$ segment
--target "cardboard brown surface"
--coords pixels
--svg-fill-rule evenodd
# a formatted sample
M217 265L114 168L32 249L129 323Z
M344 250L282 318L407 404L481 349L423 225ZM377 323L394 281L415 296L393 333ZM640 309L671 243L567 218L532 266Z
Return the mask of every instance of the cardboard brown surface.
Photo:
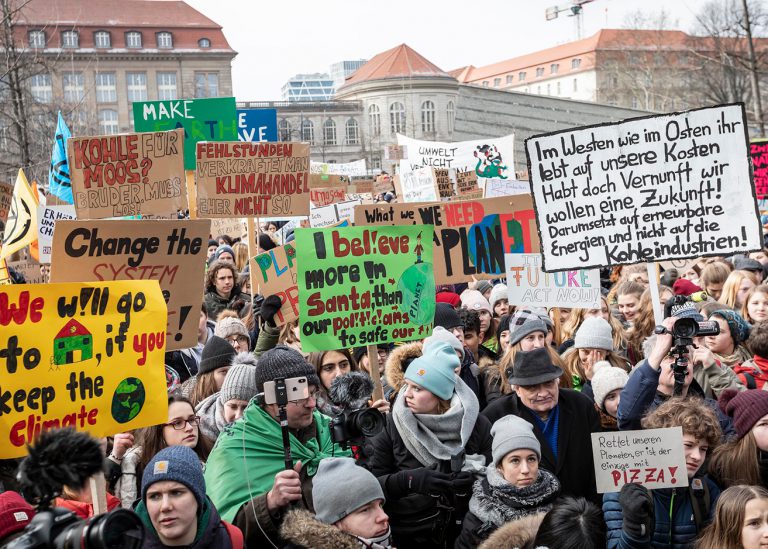
M278 327L298 318L299 312L296 261L296 253L293 244L289 243L251 258L250 263L250 270L252 277L252 283L263 296L277 295L281 299L282 307L273 319Z

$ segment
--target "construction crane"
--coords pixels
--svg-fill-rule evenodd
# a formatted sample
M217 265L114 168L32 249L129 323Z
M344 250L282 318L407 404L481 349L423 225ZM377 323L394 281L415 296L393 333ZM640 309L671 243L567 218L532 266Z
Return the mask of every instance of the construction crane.
M577 39L582 39L582 21L583 5L595 1L593 0L571 0L570 4L553 6L546 9L545 14L546 21L550 21L556 19L560 13L566 12L570 12L568 16L575 17Z

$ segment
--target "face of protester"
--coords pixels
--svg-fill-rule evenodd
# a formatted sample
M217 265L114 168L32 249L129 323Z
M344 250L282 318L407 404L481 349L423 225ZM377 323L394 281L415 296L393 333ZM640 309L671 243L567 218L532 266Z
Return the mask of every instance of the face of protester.
M619 311L624 317L627 322L632 323L637 317L639 310L639 296L632 294L626 294L618 297L618 305Z
M224 251L219 255L218 259L222 261L227 261L233 263L235 262L233 257L231 253Z
M314 386L309 386L309 397L305 399L290 401L286 407L287 422L290 429L297 430L305 428L310 426L313 420L313 413L316 407L318 387ZM264 408L268 413L279 422L279 408L277 404L269 404Z
M768 415L765 415L756 422L751 431L755 439L757 447L764 452L768 451Z
M192 544L197 534L197 516L198 504L192 492L184 485L175 481L159 481L151 485L147 490L145 502L148 514L161 542L167 546L186 546Z
M244 352L248 351L248 345L249 341L247 337L241 334L234 334L224 338L230 343L237 353Z
M227 374L231 366L225 366L216 369L213 373L214 379L216 386L216 390L220 391Z
M230 295L234 286L234 273L228 268L222 268L217 271L214 283L216 293L223 298L229 298Z
M724 319L717 315L714 315L708 320L717 322L720 328L720 331L718 335L705 337L705 345L713 353L723 356L732 354L734 350L734 342L728 324Z
M506 353L509 348L510 344L510 330L503 330L500 334L499 339L499 343L502 350L502 354Z
M661 361L659 381L659 388L663 393L671 395L673 394L674 386L674 369L675 357L667 355ZM693 376L692 365L690 358L692 352L690 346L687 356L687 370L684 382L684 388L686 388L690 385Z
M199 431L195 412L191 405L185 402L172 402L168 409L168 424L163 427L163 436L165 443L169 446L186 446L194 449L198 443ZM183 428L176 430L172 424L178 426L183 424Z
M561 307L559 308L560 320L561 324L565 323L570 317L572 310L571 308L567 308Z
M231 399L224 403L224 419L226 423L231 423L242 417L248 402L244 400L236 399Z
M757 251L759 252L754 252L749 254L749 258L752 259L756 260L762 264L763 265L768 265L768 254L765 253L767 252L761 251Z
M610 312L607 303L601 299L601 309L587 309L584 314L584 318L590 318L594 317L598 318L602 318L608 322L610 317Z
M744 302L749 291L756 286L755 282L749 277L745 276L742 280L736 297L736 304L739 308Z
M457 326L453 327L449 330L460 342L464 342L465 340L465 331L463 326Z
M463 342L464 346L468 348L472 352L476 359L480 342L479 335L473 330L464 330Z
M487 334L489 328L491 323L491 313L485 310L478 311L480 320L480 330L482 334Z
M508 299L498 299L494 306L494 314L498 317L508 314L509 308Z
M551 410L557 405L559 396L559 379L555 379L550 381L530 386L515 386L516 393L523 404L542 418L547 418Z
M698 439L691 435L683 433L683 439L684 451L687 473L690 480L698 471L706 458L709 447L709 444L703 439Z
M580 348L582 349L578 349L580 364L585 373L586 377L590 380L592 379L592 369L595 363L605 359L607 355L606 350L600 349Z
M722 295L723 283L717 284L708 284L704 289L710 297L711 297L716 301L720 299Z
M415 414L435 414L438 408L439 400L437 396L419 385L408 380L406 380L405 402L407 407Z
M768 318L768 295L762 292L754 292L747 301L747 310L750 318L755 322L759 322Z
M699 274L693 269L689 269L688 271L684 272L681 276L681 277L691 281L693 283L698 285L699 279Z
M345 533L362 538L367 539L377 538L384 535L388 532L389 528L388 516L383 509L383 500L377 499L357 509L336 523L335 526Z
M747 502L745 507L744 520L741 531L741 547L744 549L765 549L768 545L768 499L762 498L756 498Z
M349 360L343 353L336 351L329 351L323 356L319 376L324 388L329 391L332 381L337 377L351 372L351 365Z
M546 345L546 334L543 332L537 331L529 334L520 340L520 349L527 352L539 348L544 348Z
M617 418L617 412L620 401L621 391L622 389L619 388L612 391L606 395L603 402L603 406L607 414L614 418Z
M519 449L507 453L498 464L499 471L505 480L517 488L523 488L533 484L536 480L538 475L539 461L537 454L533 450L527 449Z
M214 255L218 247L218 245L212 245L208 247L208 251L207 255L208 259L212 258Z

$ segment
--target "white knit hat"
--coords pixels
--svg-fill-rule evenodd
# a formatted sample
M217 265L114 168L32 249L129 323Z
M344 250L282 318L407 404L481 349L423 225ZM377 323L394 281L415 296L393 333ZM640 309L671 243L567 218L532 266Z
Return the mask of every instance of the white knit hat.
M246 326L239 318L233 317L223 317L216 324L214 335L225 339L233 335L243 336L247 338L250 346L250 338Z
M598 361L593 367L593 377L591 381L594 396L594 400L598 407L602 409L605 398L609 393L617 389L623 389L627 382L628 378L628 374L620 368L612 366L608 361Z
M491 306L487 299L477 290L470 290L468 289L463 291L460 297L461 299L462 306L469 310L473 310L479 313L481 310L485 310L492 315L493 313Z
M587 348L592 349L600 349L613 352L612 330L610 325L607 321L600 317L590 317L585 319L575 334L574 343L574 348L579 349Z

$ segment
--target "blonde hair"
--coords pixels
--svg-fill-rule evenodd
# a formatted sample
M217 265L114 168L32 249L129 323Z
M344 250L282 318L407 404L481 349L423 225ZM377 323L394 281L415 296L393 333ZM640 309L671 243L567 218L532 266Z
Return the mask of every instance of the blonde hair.
M737 302L738 297L738 293L743 280L746 278L752 281L751 275L741 270L735 270L729 274L723 285L721 297L719 301L737 311L741 304Z
M249 263L249 259L248 246L243 242L235 242L232 246L236 266L239 272L243 271Z
M572 347L565 352L562 356L562 360L565 366L564 370L570 377L577 376L584 382L588 380L580 359L578 349ZM630 370L628 363L611 351L605 351L606 353L604 360L609 362L611 366L619 368L627 372L631 371Z
M610 308L608 300L605 296L601 296L601 306L604 304L609 311L608 320L612 330L612 340L614 351L622 352L627 347L627 343L622 325L619 320L610 313ZM589 309L575 308L571 310L571 315L567 322L563 324L561 333L563 341L575 338L576 331L579 329L584 320Z
M758 458L759 449L751 429L746 435L739 439L730 441L715 449L709 461L708 472L720 485L726 487L741 484L757 485L762 483Z
M761 284L750 289L745 298L741 308L741 315L747 322L755 324L753 323L757 322L749 316L748 309L747 305L749 301L755 294L760 293L764 294L768 297L768 284Z

